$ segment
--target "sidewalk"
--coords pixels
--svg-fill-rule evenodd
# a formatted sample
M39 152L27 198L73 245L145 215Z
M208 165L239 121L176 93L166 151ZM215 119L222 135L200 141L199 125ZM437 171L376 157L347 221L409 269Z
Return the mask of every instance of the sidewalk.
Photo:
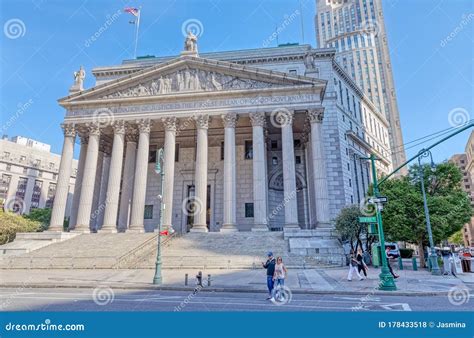
M455 287L473 289L474 273L462 275L462 279L451 276L434 276L426 271L398 271L400 278L396 279L397 291L378 291L378 280L379 269L370 268L368 279L360 281L355 278L351 281L347 281L347 268L341 268L323 269L290 270L285 283L294 293L345 294L385 294L408 295L444 295ZM40 288L69 287L94 288L99 285L123 289L156 289L179 290L192 290L196 284L195 274L199 271L181 270L163 270L163 285L157 286L152 284L154 270L147 269L139 270L23 270L1 270L0 287L25 288ZM204 289L210 291L247 292L266 292L266 280L264 268L255 270L210 270L202 271ZM184 283L186 272L189 277L189 282L187 287ZM211 275L211 287L207 286L208 273Z

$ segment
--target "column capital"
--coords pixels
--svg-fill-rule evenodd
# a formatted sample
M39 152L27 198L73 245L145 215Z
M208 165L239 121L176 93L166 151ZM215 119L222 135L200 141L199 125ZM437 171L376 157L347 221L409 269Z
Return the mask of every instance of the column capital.
M98 136L100 136L100 127L99 123L86 123L85 127L89 133L89 135Z
M264 112L255 112L257 113L253 113L249 114L250 119L252 124L252 126L259 126L264 127L266 123L266 116Z
M313 123L321 123L323 122L324 114L324 107L319 107L321 108L310 109L307 114L309 122L312 124Z
M127 142L133 142L137 143L138 141L138 131L136 127L128 124L126 126L126 131L125 138Z
M76 135L76 128L74 124L70 123L64 123L60 125L63 130L65 138L66 137L75 137Z
M210 121L209 115L205 114L200 114L194 117L194 118L196 125L197 128L200 129L207 129L209 125L209 121Z
M238 120L238 115L234 113L228 113L226 114L222 114L221 117L223 121L223 124L225 128L235 128L237 120Z
M164 125L166 131L176 131L178 123L178 119L175 117L166 117L161 119Z
M124 135L126 131L126 129L125 122L122 120L117 120L119 121L115 121L112 125L112 129L113 128L115 134L119 134Z
M149 119L140 119L142 120L137 120L136 122L140 133L145 133L149 134L150 132L152 123L151 122Z

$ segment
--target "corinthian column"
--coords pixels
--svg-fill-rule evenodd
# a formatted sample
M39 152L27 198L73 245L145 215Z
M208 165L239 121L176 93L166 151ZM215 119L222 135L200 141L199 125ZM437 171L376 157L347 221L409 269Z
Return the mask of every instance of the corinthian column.
M175 160L176 130L177 120L174 116L169 118L162 118L165 128L164 160L164 167L163 198L162 203L164 204L163 213L163 225L164 229L169 229L172 225L173 204L174 182Z
M324 114L324 107L308 111L308 116L311 126L311 140L312 162L313 172L312 172L315 195L314 205L316 212L316 223L317 227L330 227L329 204L329 199L327 182L326 159L324 153L322 129L322 125Z
M237 115L233 113L222 115L223 122L225 130L224 147L224 221L223 226L219 231L228 232L233 232L238 231L236 224L236 160L235 137L235 128L237 119Z
M282 162L283 168L284 190L285 222L284 228L298 228L297 199L295 164L294 145L293 130L293 112L285 111L277 113L277 120L280 124L282 133Z
M197 133L197 142L195 178L195 198L194 203L195 207L194 222L193 226L191 229L192 232L208 232L206 219L207 211L207 180L208 168L207 170L208 162L208 129L209 115L200 115L195 118Z
M132 207L130 225L130 231L140 232L144 232L144 215L146 195L147 171L148 167L149 145L149 140L151 124L150 120L138 120L139 136L139 141L136 160L134 183Z
M71 208L71 214L69 222L69 230L73 230L77 222L77 214L78 210L81 191L83 174L84 172L85 161L87 152L88 140L88 135L80 135L81 145L78 165L78 169L76 177L74 191L73 200Z
M81 193L76 226L75 231L88 232L90 231L90 222L94 191L94 187L96 176L98 158L100 134L100 129L98 124L91 124L87 126L89 134L89 139L82 183Z
M266 119L265 117L265 113L254 113L249 115L252 124L253 136L252 147L253 145L253 188L254 210L254 226L252 227L252 231L268 231L267 204L266 174L265 159L265 147L264 128Z
M67 202L71 172L75 138L76 132L73 124L64 124L62 126L64 133L64 138L62 154L60 165L58 178L54 202L52 212L49 230L52 231L63 231L64 218Z
M113 124L114 134L113 145L111 159L110 169L107 189L105 210L104 215L104 222L101 231L104 232L117 232L117 218L119 198L123 156L124 148L125 126L123 121L119 121Z
M119 211L118 230L123 230L127 229L130 223L130 217L132 201L136 157L137 145L137 130L129 125L127 129L126 139L127 143L126 142L125 160L122 178L122 184Z

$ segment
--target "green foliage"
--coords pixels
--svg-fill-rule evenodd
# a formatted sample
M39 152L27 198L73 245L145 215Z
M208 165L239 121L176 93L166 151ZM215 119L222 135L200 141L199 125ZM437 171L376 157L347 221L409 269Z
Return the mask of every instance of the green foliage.
M463 245L464 243L462 229L451 235L448 239L448 241L450 244Z
M17 232L36 232L41 230L41 223L33 220L26 219L22 216L14 213L9 212L5 212L0 208L0 245L13 241L15 237Z
M437 165L434 170L428 165L423 165L424 181L426 191L434 242L439 243L461 229L464 223L468 222L472 212L469 199L466 193L462 191L461 186L462 174L454 164L445 162ZM386 236L390 241L404 241L420 245L428 245L428 240L419 172L419 166L415 165L410 168L409 176L386 181L379 187L381 195L387 196L389 201L384 208L383 212L384 228Z
M335 222L336 229L339 233L343 240L347 240L350 242L352 250L357 250L358 247L362 247L362 240L364 239L369 244L367 249L370 249L370 242L373 241L374 236L368 235L368 225L365 223L359 223L358 217L364 216L361 212L360 208L356 205L352 205L344 208L340 211L339 215L336 217ZM356 246L354 248L353 243L356 242Z
M35 221L40 222L41 226L41 231L47 230L48 229L51 217L51 210L53 209L48 208L44 209L32 209L29 214L23 216L27 219Z

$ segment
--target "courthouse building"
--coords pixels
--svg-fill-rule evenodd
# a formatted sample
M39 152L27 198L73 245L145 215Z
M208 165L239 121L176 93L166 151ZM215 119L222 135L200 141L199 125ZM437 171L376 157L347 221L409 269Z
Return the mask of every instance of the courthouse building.
M308 45L287 45L279 47L198 54L196 40L192 35L186 39L185 48L181 55L166 57L145 57L125 61L121 64L92 69L97 85L87 89L82 88L85 71L81 68L76 74L69 95L58 101L65 108L63 152L50 230L60 230L63 221L75 139L80 138L80 155L70 223L71 229L84 232L152 231L159 225L161 208L164 226L172 226L177 232L198 231L256 231L328 228L342 207L363 202L370 179L369 163L362 158L374 153L378 157L377 172L381 175L392 170L390 142L388 134L389 122L364 92L335 60L335 49L315 49ZM164 177L156 172L159 148L163 148Z

